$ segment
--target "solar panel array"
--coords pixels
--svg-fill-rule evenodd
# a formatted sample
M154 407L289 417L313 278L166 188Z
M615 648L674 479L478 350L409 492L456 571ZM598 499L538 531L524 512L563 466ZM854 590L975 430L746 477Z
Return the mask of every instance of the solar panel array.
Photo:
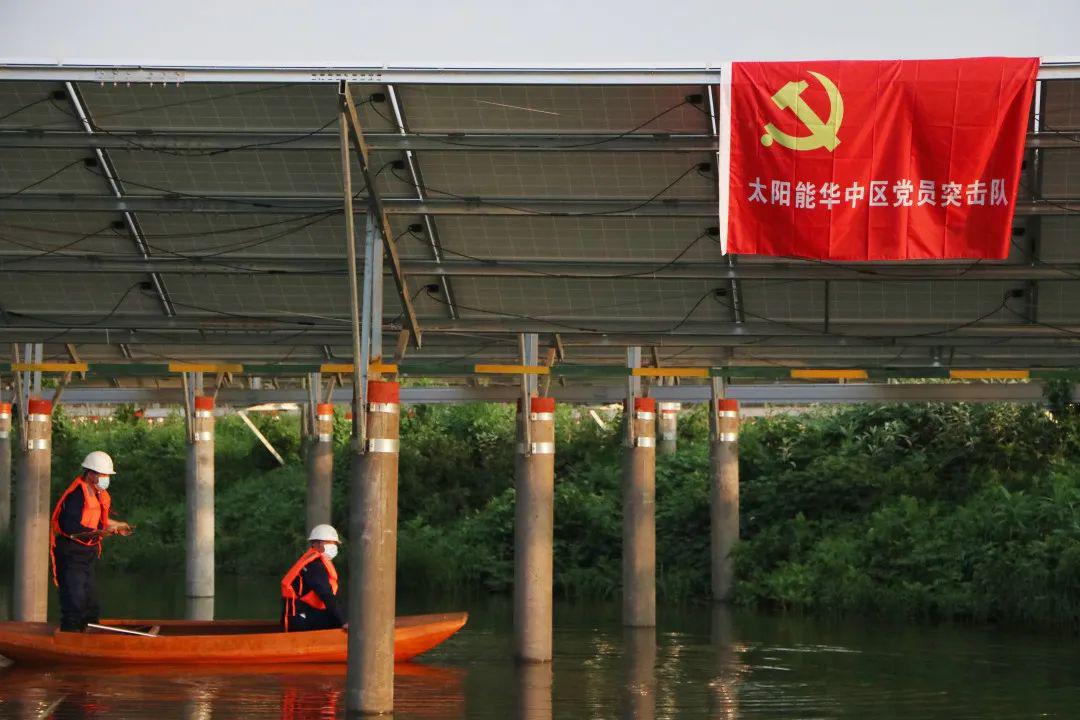
M723 257L715 240L717 186L711 88L694 86L354 85L377 192L386 203L425 343L412 357L438 361L515 361L519 331L540 331L543 344L559 334L569 361L623 363L626 344L655 347L661 363L856 367L949 364L955 367L1073 366L1080 357L1080 224L1073 203L1080 201L1080 80L1042 80L1020 200L1042 201L1040 214L1017 214L1012 255L1006 261L838 265L779 258ZM86 359L349 360L350 341L336 84L109 84L0 82L0 329L10 342L46 342L46 356L61 357L72 342ZM386 278L382 321L388 349L401 326L401 305L393 282ZM357 183L359 209L368 195ZM135 203L125 213L117 198Z

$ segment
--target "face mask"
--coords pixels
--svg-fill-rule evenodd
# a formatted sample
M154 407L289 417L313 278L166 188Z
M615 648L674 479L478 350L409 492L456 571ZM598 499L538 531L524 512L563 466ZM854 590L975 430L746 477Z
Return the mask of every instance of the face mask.
M101 490L107 490L109 486L110 482L110 478L106 476L107 477L99 477L97 483L97 487Z
M338 545L329 543L324 545L323 553L326 558L332 560L337 556L338 552Z

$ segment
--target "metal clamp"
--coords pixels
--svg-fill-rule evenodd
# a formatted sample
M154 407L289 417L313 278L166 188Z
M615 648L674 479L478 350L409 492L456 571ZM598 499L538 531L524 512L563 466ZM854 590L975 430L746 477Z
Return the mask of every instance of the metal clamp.
M0 430L0 439L6 439L10 437L10 431L8 430Z
M399 440L387 438L369 438L367 447L368 452L377 453L398 453L399 449Z
M529 444L531 455L555 455L555 442L535 442ZM522 443L517 443L517 453L525 455L525 445Z
M677 433L669 432L662 432L661 435L661 439L665 441L673 441L677 440Z
M45 422L50 420L52 416L45 414L38 414L28 414L27 418L29 422Z
M32 451L37 450L48 450L50 446L50 443L48 439L30 439L27 444L28 450Z
M213 440L213 433L205 431L194 432L194 438L195 442L208 442Z
M639 436L635 438L635 446L641 448L650 448L655 447L655 438L647 436Z
M724 433L719 433L718 436L719 441L724 442L736 442L738 439L738 433L732 432L726 432Z
M549 412L531 412L530 415L530 420L535 421L542 421L549 422L554 420L554 414Z
M0 420L4 420L12 418L9 412L0 412Z
M400 412L400 408L399 404L393 403L378 403L374 402L369 404L369 411L374 412L392 414L397 414Z
M317 421L322 422L333 422L333 415L321 414L316 416Z
M655 413L650 411L635 411L635 417L639 420L650 421L655 419Z
M318 442L328 442L332 441L332 434L328 433L319 433L317 437Z
M213 412L208 410L198 410L194 411L194 418L208 419L213 417Z

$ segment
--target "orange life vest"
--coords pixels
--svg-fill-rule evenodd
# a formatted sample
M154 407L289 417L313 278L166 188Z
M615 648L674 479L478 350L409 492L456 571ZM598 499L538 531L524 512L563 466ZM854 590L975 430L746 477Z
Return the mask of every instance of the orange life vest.
M296 612L295 603L299 600L318 610L326 610L326 605L313 590L305 590L300 572L310 563L317 559L321 560L327 572L332 592L335 596L338 591L338 577L336 569L330 560L314 548L309 548L287 572L281 581L281 593L286 605L284 616L284 628L288 632L288 618ZM293 582L299 578L299 593L293 587Z
M50 553L54 585L58 585L55 557L56 536L63 536L77 543L90 547L96 546L100 557L102 537L84 538L75 538L62 531L59 524L59 518L63 504L71 493L81 489L83 496L83 508L79 524L92 529L104 529L108 524L108 518L112 499L106 490L95 490L79 475L60 497L52 513L51 521Z

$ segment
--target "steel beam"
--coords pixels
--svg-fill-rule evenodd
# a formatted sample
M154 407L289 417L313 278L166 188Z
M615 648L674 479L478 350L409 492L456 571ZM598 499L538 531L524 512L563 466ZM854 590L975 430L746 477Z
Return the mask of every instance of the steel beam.
M70 103L84 131L84 139L93 138L97 133L90 111L83 97L74 83L66 82L65 89ZM123 200L125 193L122 183L106 150L95 147L94 152L104 180L115 197L119 200ZM124 223L137 249L145 259L151 258L149 248L144 238L141 225L133 212L123 211ZM156 273L150 272L150 279L166 316L173 316L175 312L163 279Z
M318 134L251 131L146 131L114 130L88 138L85 134L72 131L31 128L0 130L0 148L19 149L96 149L129 151L152 150L195 153L228 150L256 151L263 150L332 151L337 149L337 134L323 132ZM716 152L716 139L705 135L653 133L644 132L621 136L616 133L411 133L406 131L401 133L366 133L365 138L371 151L526 151L591 152ZM1065 139L1050 133L1044 140L1051 142Z
M650 262L597 259L558 260L520 260L507 257L488 260L401 260L401 267L406 274L442 277L557 277L566 279L687 280L881 281L1060 280L1075 280L1080 273L1080 263L973 264L969 263L881 265L863 263L859 265L755 262L730 265L724 262L685 261L670 265L657 261ZM223 255L207 259L172 257L145 258L135 255L100 255L65 252L44 257L28 253L0 253L0 272L37 273L144 273L220 275L282 274L287 275L346 275L348 265L341 258L323 257Z
M121 198L105 196L64 193L27 192L22 194L0 198L0 210L76 212L148 212L155 213L290 214L341 213L340 199L331 196L191 195L126 195ZM386 215L479 215L580 217L699 217L716 219L718 211L715 200L689 200L667 199L651 201L647 198L609 199L528 199L506 198L444 199L384 198L380 202ZM1016 213L1020 215L1068 215L1080 213L1080 198L1016 202Z
M90 136L76 131L33 128L20 129L0 129L0 149L92 149L134 151L142 150L198 153L214 151L257 151L261 150L332 151L337 149L337 135L326 132L313 134L296 132L232 131L112 130ZM366 133L365 138L371 151L461 151L647 152L716 153L717 139L709 135L654 133L644 131L627 135L615 133L456 133ZM1027 133L1027 147L1049 149L1075 149L1080 139L1080 131Z
M17 80L48 81L84 81L100 83L124 83L177 84L189 82L260 83L337 83L343 81L352 83L554 85L716 85L721 79L720 67L702 66L575 67L439 67L356 66L310 67L167 66L34 63L0 65L0 81ZM1039 79L1080 79L1080 61L1044 61L1038 73Z
M748 404L800 405L814 403L964 402L1042 402L1043 385L1038 382L1004 384L973 382L941 384L882 384L864 383L832 384L794 383L727 385L726 397ZM515 402L520 394L520 387L508 386L401 387L402 403ZM65 393L66 404L105 404L160 403L177 405L183 401L180 389L83 387L71 387ZM561 403L617 404L625 399L625 387L614 383L610 385L552 385L551 394ZM283 390L253 390L241 388L222 388L218 396L218 405L243 406L264 403L304 403L308 394L305 389ZM656 386L650 388L650 396L662 401L689 403L707 403L711 393L709 384ZM351 388L335 388L331 401L346 406L351 400ZM1080 391L1074 390L1074 399L1080 402Z
M411 340L415 348L420 348L422 344L421 328L417 319L405 274L402 269L393 231L390 225L383 200L376 191L375 176L370 167L369 154L357 107L353 99L348 82L342 81L340 91L340 100L345 123L367 188L369 205L377 223L377 232L381 233L386 258L396 285L402 308L402 315L411 334Z

